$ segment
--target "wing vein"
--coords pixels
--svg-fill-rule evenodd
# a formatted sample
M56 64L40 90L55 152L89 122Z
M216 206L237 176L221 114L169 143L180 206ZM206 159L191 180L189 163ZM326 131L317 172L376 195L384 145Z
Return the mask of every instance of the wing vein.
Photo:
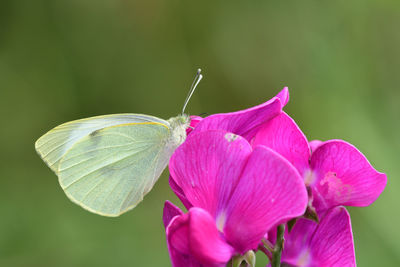
M105 168L111 165L126 159L139 153L143 152L145 150L140 150L142 151L136 151L133 153L116 160L106 164L100 167L95 169L73 181L73 182L66 186L63 186L64 191L66 189L67 189L73 184L77 182L81 179L88 176L89 175L95 172ZM115 152L114 154L116 154Z

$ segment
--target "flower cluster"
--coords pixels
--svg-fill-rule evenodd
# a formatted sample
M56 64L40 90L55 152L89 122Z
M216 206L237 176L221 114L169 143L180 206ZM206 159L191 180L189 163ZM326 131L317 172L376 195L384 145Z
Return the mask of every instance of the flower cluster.
M342 140L316 141L309 142L292 118L282 110L289 100L288 88L284 88L278 95L265 103L243 111L212 115L205 118L193 117L187 140L175 152L170 160L170 186L188 210L186 214L167 200L165 204L163 219L166 230L168 248L173 266L226 266L229 262L238 267L243 260L254 267L255 251L262 250L270 259L274 267L281 263L287 266L355 266L354 246L349 214L343 206L367 206L376 200L386 186L386 175L375 170L360 151L350 144Z

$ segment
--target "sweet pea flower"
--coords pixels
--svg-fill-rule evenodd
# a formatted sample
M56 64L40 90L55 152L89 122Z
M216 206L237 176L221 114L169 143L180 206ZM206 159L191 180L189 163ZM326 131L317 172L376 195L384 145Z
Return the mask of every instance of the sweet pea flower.
M245 138L225 131L213 130L213 131L192 132L185 142L175 152L171 158L169 168L171 175L171 179L185 197L186 204L189 209L185 214L170 203L166 203L163 217L166 230L168 248L173 266L224 266L234 256L243 255L257 248L264 235L275 225L283 223L304 213L307 203L307 192L301 177L293 165L276 152L262 145L253 147Z
M281 260L282 266L293 267L323 267L327 266L334 267L340 267L344 266L349 267L356 266L353 238L351 226L350 217L348 213L344 207L336 207L329 210L318 224L313 221L305 219L299 219L298 221L290 232L285 232L285 244Z
M305 184L311 189L313 205L320 213L332 207L341 205L354 206L368 206L376 200L384 189L387 180L386 175L375 170L363 154L352 145L342 140L330 140L325 142L317 141L308 142L306 137L291 117L281 110L289 101L289 93L286 86L278 95L263 104L244 110L236 112L211 115L203 119L196 117L193 124L194 128L193 132L197 132L209 130L225 130L242 136L248 140L253 146L262 145L269 147L283 156L293 164L303 177ZM170 180L171 187L188 209L190 207L183 192L171 178Z
M282 113L282 108L289 102L289 92L287 87L284 87L276 96L262 104L243 110L235 112L227 113L214 114L204 118L197 116L191 116L191 122L190 126L187 130L188 135L195 132L201 132L211 130L222 130L242 136L250 142L254 137L263 124ZM190 208L191 204L187 201L183 192L170 176L169 182L172 189L182 202L186 208Z
M374 202L384 190L387 180L386 175L375 170L362 153L352 145L342 140L330 140L325 142L315 141L308 143L307 139L300 129L291 117L283 112L263 124L256 134L252 142L253 146L262 145L269 147L283 156L292 163L303 177L305 184L312 190L312 204L319 214L332 207L341 205L352 206L367 206Z

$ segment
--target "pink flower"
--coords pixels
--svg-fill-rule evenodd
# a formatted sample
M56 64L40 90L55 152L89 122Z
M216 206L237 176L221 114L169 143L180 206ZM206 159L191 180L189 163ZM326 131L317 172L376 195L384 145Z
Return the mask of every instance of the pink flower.
M174 266L224 266L234 255L243 254L250 250L257 249L259 243L266 232L276 225L303 214L307 203L307 193L303 182L298 172L289 162L277 153L267 147L259 146L252 147L246 139L228 132L219 130L193 132L184 144L177 149L171 158L169 167L172 181L182 194L186 205L189 209L188 213L184 214L167 201L164 211L164 222L166 226L167 240L171 258Z
M332 207L341 205L354 206L367 206L374 202L382 192L386 184L386 175L375 170L362 153L352 145L342 140L332 140L324 142L318 141L308 142L305 136L291 117L282 111L289 99L288 89L285 87L278 95L265 103L255 107L237 112L212 115L203 119L196 117L193 126L195 126L193 133L209 130L225 130L242 136L248 140L253 146L262 145L269 147L283 156L293 164L303 177L305 184L312 189L313 205L317 210L322 212ZM190 206L185 199L184 192L170 179L171 187L188 209Z
M297 169L303 177L306 185L311 188L313 200L313 206L319 211L323 211L335 206L343 205L352 206L367 206L374 202L382 192L386 184L386 175L375 170L363 154L352 145L342 140L330 140L325 142L317 141L308 142L306 138L294 121L286 113L282 113L262 125L253 140L253 146L262 145L266 146L279 153L291 162Z
M250 143L259 129L267 122L282 113L282 108L289 102L289 95L288 88L285 87L274 97L262 104L248 109L235 112L216 114L205 117L204 119L198 116L191 116L191 128L187 128L187 134L197 132L201 132L211 130L222 130L236 134L246 138ZM183 192L170 176L169 182L172 189L188 210L191 206L187 200Z
M346 267L356 266L353 239L350 218L349 214L344 207L335 207L327 212L319 224L306 219L299 219L290 233L286 231L285 236L285 244L282 256L282 263L295 267L322 267L326 266L335 267L347 266Z

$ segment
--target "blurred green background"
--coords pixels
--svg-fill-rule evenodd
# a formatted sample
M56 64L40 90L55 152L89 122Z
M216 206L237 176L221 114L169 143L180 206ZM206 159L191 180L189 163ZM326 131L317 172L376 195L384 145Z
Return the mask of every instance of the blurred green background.
M170 266L161 219L164 199L179 203L167 185L167 170L153 190L137 208L118 218L107 218L89 213L68 200L58 184L57 178L35 153L34 141L51 128L66 121L96 115L129 112L150 114L166 118L176 115L180 110L196 69L201 66L205 77L186 110L191 114L228 112L256 105L272 97L284 86L290 86L291 100L285 109L297 122L309 139L344 139L357 146L377 169L388 174L388 184L380 198L369 208L350 208L358 266L400 266L399 152L400 148L400 1L345 0L331 1L202 1L158 0L144 1L122 0L0 0L0 114L1 120L0 213L0 266ZM258 266L264 266L261 256Z

